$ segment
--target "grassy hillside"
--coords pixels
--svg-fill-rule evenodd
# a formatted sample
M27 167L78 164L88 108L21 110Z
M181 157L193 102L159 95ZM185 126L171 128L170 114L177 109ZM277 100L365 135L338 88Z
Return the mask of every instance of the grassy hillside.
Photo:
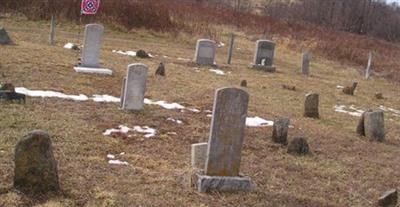
M200 37L183 33L175 35L138 30L127 33L120 32L106 28L101 60L105 66L113 69L115 73L112 77L77 74L72 69L80 54L61 47L68 42L81 43L83 27L62 22L57 29L57 46L47 46L48 23L27 21L18 17L0 18L0 25L5 26L17 44L13 46L0 46L0 82L11 82L20 87L39 90L51 90L78 95L106 94L119 97L121 82L128 64L140 62L150 67L146 97L155 100L163 100L201 109L201 113L165 109L148 104L141 113L126 113L120 110L117 103L78 102L53 98L28 98L26 105L7 104L0 107L0 206L216 206L371 206L383 191L400 186L400 155L400 118L392 113L385 113L387 140L382 143L374 143L356 135L355 128L359 118L333 111L336 104L353 105L361 109L376 108L383 106L400 109L400 87L394 83L378 77L366 81L356 68L318 56L313 57L310 78L300 75L300 53L295 51L287 38L275 38L278 44L276 58L277 73L269 74L247 69L253 57L254 42L262 35L250 35L237 30L238 37L232 65L224 65L227 47L217 48L217 67L227 73L223 77L210 72L208 67L196 68L179 58L192 59L196 39ZM188 185L191 173L190 158L190 144L207 141L211 118L203 111L212 110L213 97L215 89L227 86L238 86L243 78L248 81L249 87L244 89L250 94L249 116L258 116L268 120L278 117L289 117L293 126L289 132L290 139L300 136L307 137L313 153L309 156L299 157L288 155L285 148L271 142L272 127L247 128L242 159L242 173L251 177L257 186L255 191L250 193L226 194L222 193L200 194ZM46 130L51 134L59 169L59 173L63 194L47 201L27 197L11 189L12 184L14 147L18 139L34 129ZM106 136L101 134L107 129L116 127L121 124L128 126L149 126L157 129L156 137L148 139L137 133L130 137L122 135ZM321 93L320 121L302 117L304 97L310 91ZM151 59L141 59L115 54L111 50L134 50L143 49L157 56ZM359 86L354 97L345 95L336 89L337 85L350 85L352 81L359 81ZM116 154L119 159L128 162L130 166L114 166L107 163L107 154ZM166 62L167 78L160 78L153 75L157 66L162 61ZM229 27L218 26L219 40L227 44ZM296 85L297 91L282 90L281 84ZM375 92L382 92L387 99L377 101L374 97ZM183 120L182 126L166 120L170 117Z

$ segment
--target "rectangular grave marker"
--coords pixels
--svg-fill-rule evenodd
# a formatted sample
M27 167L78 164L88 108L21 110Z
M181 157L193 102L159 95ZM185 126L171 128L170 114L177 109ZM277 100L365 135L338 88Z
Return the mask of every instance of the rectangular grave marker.
M215 63L215 55L216 45L215 41L205 39L201 39L197 41L197 42L194 60L197 64L204 65L214 65Z
M141 110L144 105L144 97L146 89L146 85L148 69L144 64L132 64L128 66L126 80L124 80L124 88L121 90L124 92L123 97L121 101L123 101L122 105L122 109L127 110Z

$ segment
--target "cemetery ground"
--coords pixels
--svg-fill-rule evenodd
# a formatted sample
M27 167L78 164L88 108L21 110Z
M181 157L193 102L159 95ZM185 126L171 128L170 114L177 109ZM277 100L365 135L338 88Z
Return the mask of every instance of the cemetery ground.
M193 65L184 60L193 58L196 40L200 37L182 34L174 35L138 30L128 34L116 31L107 26L102 48L101 64L114 70L113 76L101 76L75 73L72 66L77 63L81 52L62 48L67 42L82 44L83 27L63 23L58 26L55 46L47 45L48 23L23 21L17 18L0 19L0 24L5 27L16 44L12 46L0 46L0 82L11 82L16 86L36 90L50 90L75 95L84 94L90 97L94 94L120 96L122 78L126 75L127 64L144 62L149 68L146 96L152 100L163 100L198 109L200 113L184 110L168 110L155 105L147 105L139 113L127 113L119 109L119 103L100 103L92 101L76 101L54 98L39 98L27 97L26 105L2 104L0 114L0 206L238 206L372 206L383 192L400 186L400 117L392 113L385 113L386 140L382 143L372 142L357 135L355 131L359 118L348 114L335 112L334 105L356 106L361 109L385 107L400 109L400 85L375 76L366 81L360 72L363 67L343 65L313 55L309 78L300 74L301 52L292 50L286 43L285 39L273 39L278 43L275 57L276 73L266 73L247 68L253 59L255 41L261 36L237 32L236 47L231 65L225 65L227 46L218 48L216 58L218 69L223 70L226 75L219 75L209 71L210 67ZM289 131L289 141L295 137L306 137L312 152L310 156L298 157L287 154L287 148L273 143L271 139L272 127L247 127L242 156L241 173L251 177L256 186L252 193L199 193L189 186L192 170L190 162L191 144L207 141L211 119L205 111L212 110L215 89L228 86L240 86L241 80L247 80L249 86L245 89L250 95L248 117L258 116L268 120L280 117L289 117L293 126ZM62 193L46 201L25 196L12 189L14 147L18 139L35 129L46 130L51 136L58 165ZM147 138L138 133L123 134L103 135L106 130L120 126L149 126L158 130L155 137ZM303 118L305 94L312 91L320 94L320 119ZM156 57L144 59L116 54L112 50L135 50L144 49ZM352 85L352 81L358 81L359 85L354 96L345 95L336 87ZM167 73L166 78L154 76L154 72L161 61L165 62ZM113 154L130 165L109 165L107 154ZM228 45L228 28L221 27L221 41ZM296 86L296 91L282 89L282 84ZM376 92L382 92L385 99L379 100L374 97ZM183 120L182 124L171 122L168 118Z

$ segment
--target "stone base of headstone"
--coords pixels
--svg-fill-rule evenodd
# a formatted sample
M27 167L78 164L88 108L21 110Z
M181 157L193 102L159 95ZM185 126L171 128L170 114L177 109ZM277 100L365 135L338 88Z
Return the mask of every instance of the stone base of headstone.
M195 168L200 169L204 169L207 157L208 144L209 143L206 142L202 143L192 144L192 155L191 159L192 167Z
M95 74L108 75L112 75L113 73L113 71L109 69L101 68L93 68L77 66L73 68L75 69L74 70L79 73L84 73Z
M259 65L251 64L250 67L252 69L261 70L259 71L269 72L271 73L276 72L276 67L274 66L269 66Z
M247 192L252 190L253 189L253 185L251 180L250 177L242 176L231 177L225 176L208 176L201 173L197 173L193 175L192 180L192 185L197 191L202 193L213 192Z

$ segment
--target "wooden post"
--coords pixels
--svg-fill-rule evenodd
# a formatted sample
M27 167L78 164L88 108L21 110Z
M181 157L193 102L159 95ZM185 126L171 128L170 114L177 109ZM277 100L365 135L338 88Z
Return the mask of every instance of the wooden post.
M234 42L235 36L232 32L230 42L230 44L228 49L228 53L227 64L231 64L231 62L234 46Z
M51 19L50 30L49 39L49 43L50 45L54 45L55 41L54 42L55 33L56 21L54 15L52 15Z

